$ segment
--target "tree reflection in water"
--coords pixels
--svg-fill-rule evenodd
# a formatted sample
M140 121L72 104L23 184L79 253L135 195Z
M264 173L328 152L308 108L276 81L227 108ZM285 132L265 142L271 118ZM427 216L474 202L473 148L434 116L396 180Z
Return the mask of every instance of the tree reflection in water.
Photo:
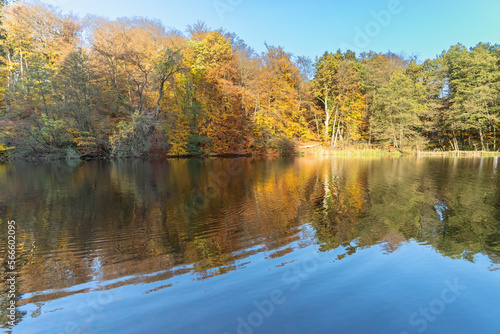
M487 255L493 264L500 264L499 190L494 158L404 158L334 159L309 158L262 160L246 158L193 160L94 162L60 166L53 163L34 163L20 162L0 163L0 229L5 230L8 218L18 221L19 304L39 303L94 289L111 289L124 285L160 281L190 272L195 279L206 279L245 267L245 258L266 251L268 259L281 257L307 245L318 243L320 251L341 250L336 261L365 248L382 243L383 252L389 254L411 240L431 246L445 257L473 261L478 253ZM1 312L5 312L6 299L1 297ZM227 182L217 182L224 173L229 176ZM226 174L237 163L238 173ZM3 239L1 254L5 254L6 246ZM93 282L105 283L97 286Z

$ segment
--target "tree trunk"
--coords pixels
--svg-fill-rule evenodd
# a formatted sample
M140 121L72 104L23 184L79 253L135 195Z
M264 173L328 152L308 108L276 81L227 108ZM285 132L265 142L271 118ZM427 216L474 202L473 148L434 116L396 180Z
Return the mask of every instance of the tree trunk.
M330 115L327 111L326 115L325 124L325 134L324 132L325 141L329 140L328 139L329 122L330 120Z
M453 145L452 145L454 150L457 151L458 151L458 141L456 137L455 132L456 131L452 130L453 140Z
M401 123L400 132L400 150L404 149L403 148L403 127Z
M160 84L159 91L159 95L154 113L154 119L157 120L161 109L161 100L163 96L164 85L166 80L162 80Z
M326 142L328 140L328 136L329 124L330 118L331 116L328 110L328 98L327 87L325 87L325 99L324 101L326 118L325 121L325 132L324 137Z
M481 146L481 150L484 151L484 137L482 129L479 130L480 134Z
M339 135L341 123L340 117L339 120L337 130L335 135L335 139L334 142L333 147L336 147L337 140Z
M316 109L314 112L315 119L315 123L318 136L320 136L320 132L318 119Z
M11 110L10 109L10 103L11 91L11 87L13 80L12 75L12 71L9 70L9 72L7 78L7 92L4 97L5 99L5 103L7 111ZM10 52L7 52L7 56L9 67L10 69L11 67L11 63Z
M493 151L496 151L496 127L493 123L493 127L492 125L493 129Z
M337 110L335 114L334 120L332 128L332 134L331 139L330 146L334 146L334 138L336 134L336 122L338 114L338 107Z

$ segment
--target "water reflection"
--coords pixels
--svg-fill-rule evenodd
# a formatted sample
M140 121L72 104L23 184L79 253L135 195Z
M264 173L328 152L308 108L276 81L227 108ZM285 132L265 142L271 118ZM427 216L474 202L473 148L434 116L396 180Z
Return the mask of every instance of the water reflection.
M438 158L330 159L309 158L265 160L233 159L103 162L85 162L78 164L10 162L0 164L0 229L6 231L6 219L15 219L18 224L17 240L19 259L19 305L32 305L30 313L19 313L21 317L39 317L46 302L78 294L112 290L125 286L158 282L157 286L143 292L148 295L173 287L172 278L189 277L196 280L206 280L233 272L243 271L249 264L261 261L279 261L276 266L291 267L289 256L300 249L317 245L319 251L334 254L334 263L377 244L383 254L392 254L410 241L430 246L442 256L474 262L481 256L489 257L491 271L500 268L500 246L499 193L496 158L468 159ZM5 319L6 299L2 297L1 316ZM1 240L1 254L5 254L5 240Z

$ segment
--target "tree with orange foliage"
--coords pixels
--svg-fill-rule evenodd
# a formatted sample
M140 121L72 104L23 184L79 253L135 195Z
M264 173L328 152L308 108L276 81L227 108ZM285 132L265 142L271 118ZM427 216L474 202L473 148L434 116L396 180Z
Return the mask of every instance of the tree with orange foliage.
M248 148L250 136L250 130L247 124L241 98L242 94L239 84L240 79L236 59L229 40L218 31L210 31L202 26L196 26L192 32L192 37L186 55L186 63L191 73L194 84L195 103L198 103L201 112L195 121L196 135L200 137L211 138L210 143L200 138L198 145L204 147L208 152L219 153L241 152Z

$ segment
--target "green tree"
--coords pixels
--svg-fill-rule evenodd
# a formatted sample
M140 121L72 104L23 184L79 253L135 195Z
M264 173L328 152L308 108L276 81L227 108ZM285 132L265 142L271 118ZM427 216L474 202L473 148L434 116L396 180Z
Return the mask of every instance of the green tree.
M447 88L447 73L442 56L432 60L428 59L416 69L412 79L415 83L421 81L425 85L427 92L427 98L426 100L427 108L421 116L422 124L422 128L426 137L442 149L445 149L447 145L447 138L446 134L448 130L447 124L449 120L448 114L449 108L448 100L446 96ZM411 66L416 66L416 64Z
M353 52L349 51L343 54L339 50L335 54L326 52L322 57L318 59L315 65L316 69L315 78L313 82L313 93L323 105L325 114L324 127L324 136L325 140L329 139L329 129L332 129L330 142L332 146L336 146L337 141L346 139L353 140L357 140L361 139L361 124L365 110L365 97L363 93L363 88L361 84L361 65Z
M420 119L422 112L426 110L426 88L422 82L413 82L407 74L403 72L395 72L389 82L381 87L377 92L374 99L374 110L372 118L372 130L375 138L383 142L390 143L393 147L401 150L410 146L421 149L424 142L422 135L422 123Z
M450 49L445 55L448 69L450 92L449 98L451 106L451 117L454 127L452 131L458 130L464 132L476 132L479 136L481 151L489 148L490 141L486 139L486 132L491 131L493 135L492 143L495 150L496 148L497 125L499 120L498 113L498 97L500 78L500 72L498 59L495 55L491 46L486 44L479 44L470 50L459 44Z
M332 129L331 145L335 147L338 140L347 140L356 141L362 139L362 122L365 117L366 106L365 97L362 90L360 73L361 65L354 57L354 54L349 51L343 56L338 68L336 83L334 87L334 101L335 114Z
M2 24L6 32L6 37L4 43L6 69L4 73L6 82L6 103L7 119L13 123L15 135L10 138L17 150L26 154L30 152L49 153L55 150L65 148L68 144L69 136L65 133L66 127L60 110L57 104L57 91L55 78L58 68L77 43L80 27L75 18L70 15L64 15L48 5L40 3L29 4L20 2L11 4L3 9L4 17Z
M374 98L378 90L379 89L390 81L393 74L398 71L403 71L409 62L402 57L393 53L389 52L385 54L370 52L369 53L360 53L360 60L364 66L361 69L361 74L362 78L361 82L366 97L366 101L368 108L367 122L368 124L368 142L371 143L373 135L372 131L373 127L371 123L371 118L374 112Z
M337 75L339 64L342 57L338 52L337 54L326 52L315 62L315 67L316 71L313 83L313 94L323 105L325 117L324 122L324 140L327 141L329 136L330 121L333 115L334 111L333 103L335 86L337 81Z

